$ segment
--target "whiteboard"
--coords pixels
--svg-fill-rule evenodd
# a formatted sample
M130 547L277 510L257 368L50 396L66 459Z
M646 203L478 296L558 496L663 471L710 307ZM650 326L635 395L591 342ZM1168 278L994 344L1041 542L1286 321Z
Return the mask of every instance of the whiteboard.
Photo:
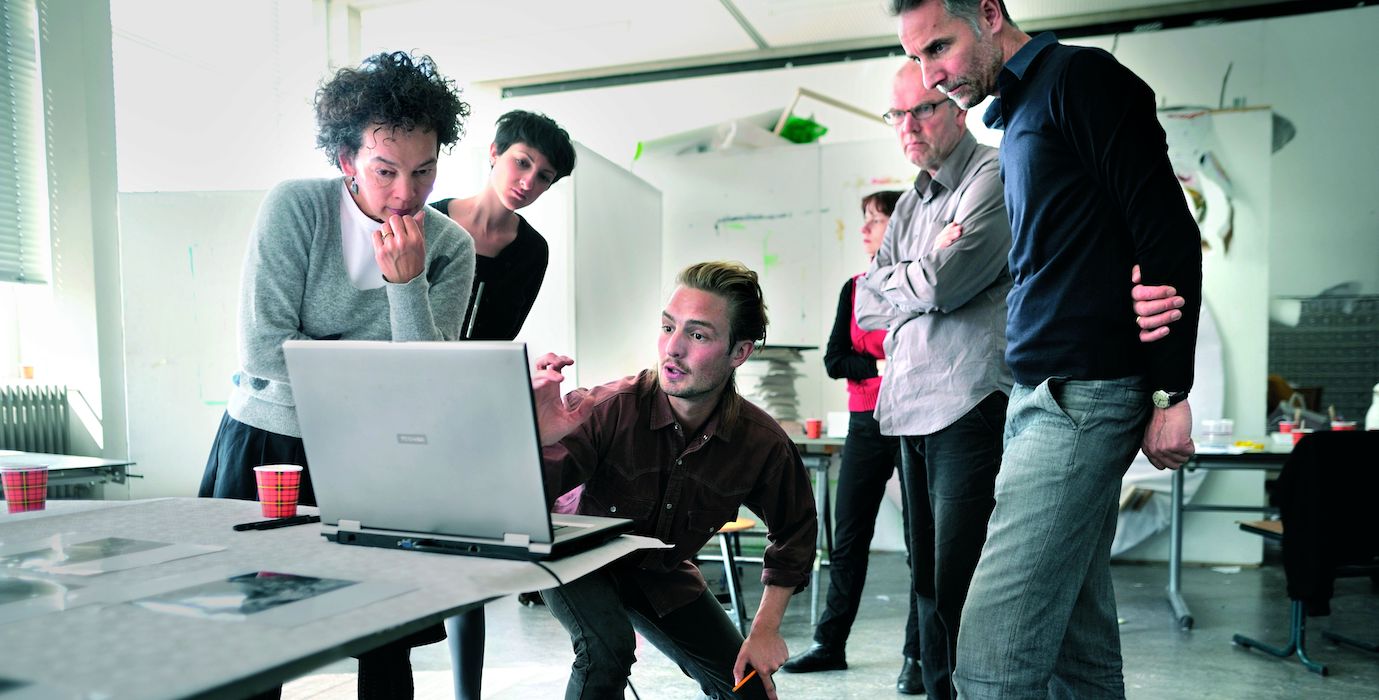
M543 286L517 339L527 343L532 359L548 351L572 356L577 364L563 373L567 378L562 390L594 386L626 376L653 365L660 309L661 193L625 169L576 142L576 170L521 213L549 241L550 261Z
M245 248L264 191L245 192L123 193L119 197L126 364L126 394L130 457L138 462L145 479L132 482L132 497L183 496L195 493L237 368L236 330L237 295Z

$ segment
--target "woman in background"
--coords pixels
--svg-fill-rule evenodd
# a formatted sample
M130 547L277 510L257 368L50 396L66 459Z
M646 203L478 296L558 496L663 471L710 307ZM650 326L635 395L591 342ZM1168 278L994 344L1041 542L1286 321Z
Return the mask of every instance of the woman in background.
M550 186L573 171L576 154L567 132L544 115L514 109L498 118L495 140L489 147L490 173L486 188L471 197L438 200L430 205L461 225L475 240L476 264L472 293L463 326L464 340L512 340L518 334L539 292L548 263L549 251L546 240L516 211L535 202ZM480 700L485 638L485 615L481 607L445 620L455 674L455 692L457 700ZM538 595L525 593L521 595L539 602Z
M829 377L847 379L849 426L843 450L836 495L834 548L830 551L829 585L826 608L814 632L814 645L782 666L784 671L800 673L846 669L845 646L857 613L868 568L869 549L886 484L898 467L899 437L882 435L873 413L882 379L884 331L860 330L854 314L855 275L843 285L824 360ZM900 191L879 191L863 197L862 246L870 259L879 250ZM914 694L924 692L920 670L916 603L911 595L906 623L902 670L896 687L900 693ZM908 503L902 513L908 518Z
M440 148L448 149L460 138L469 109L452 81L441 75L430 58L398 52L376 54L359 67L339 70L316 94L317 145L344 177L285 181L267 193L250 236L242 273L238 319L239 371L209 456L199 496L257 500L253 467L284 462L303 466L300 503L316 504L281 344L289 339L458 340L474 274L474 248L472 239L447 217L424 214L426 199L433 187ZM360 655L359 697L411 697L410 646L439 641L444 631L438 626L425 634Z

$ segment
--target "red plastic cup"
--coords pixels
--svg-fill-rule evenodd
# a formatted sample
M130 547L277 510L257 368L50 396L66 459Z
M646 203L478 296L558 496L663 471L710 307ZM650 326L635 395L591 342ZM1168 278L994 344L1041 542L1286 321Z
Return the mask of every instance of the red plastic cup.
M805 424L806 437L810 439L817 439L821 437L822 431L822 419L806 419Z
M1331 431L1353 431L1357 430L1357 422L1349 420L1333 420L1331 423Z
M44 465L0 465L0 476L9 513L40 511L46 509L46 495L48 483L48 467Z
M1313 429L1296 429L1291 432L1293 443L1295 445L1304 437L1313 433Z
M1296 424L1292 421L1284 420L1278 423L1280 433L1288 434L1293 432Z
M254 467L259 498L263 516L269 518L291 517L296 515L302 469L299 465L276 464Z

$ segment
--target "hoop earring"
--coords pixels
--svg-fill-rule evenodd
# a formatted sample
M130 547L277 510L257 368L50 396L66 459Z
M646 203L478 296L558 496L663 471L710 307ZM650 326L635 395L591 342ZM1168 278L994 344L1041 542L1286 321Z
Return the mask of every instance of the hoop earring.
M352 194L358 195L359 189L357 181L354 177L349 177L349 189Z

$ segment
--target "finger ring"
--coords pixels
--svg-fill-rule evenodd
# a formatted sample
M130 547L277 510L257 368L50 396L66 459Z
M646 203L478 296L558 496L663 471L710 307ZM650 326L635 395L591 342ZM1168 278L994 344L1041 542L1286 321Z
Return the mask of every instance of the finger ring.
M390 232L384 232L381 237L381 240L386 240L387 237L394 235L393 232L389 231Z

